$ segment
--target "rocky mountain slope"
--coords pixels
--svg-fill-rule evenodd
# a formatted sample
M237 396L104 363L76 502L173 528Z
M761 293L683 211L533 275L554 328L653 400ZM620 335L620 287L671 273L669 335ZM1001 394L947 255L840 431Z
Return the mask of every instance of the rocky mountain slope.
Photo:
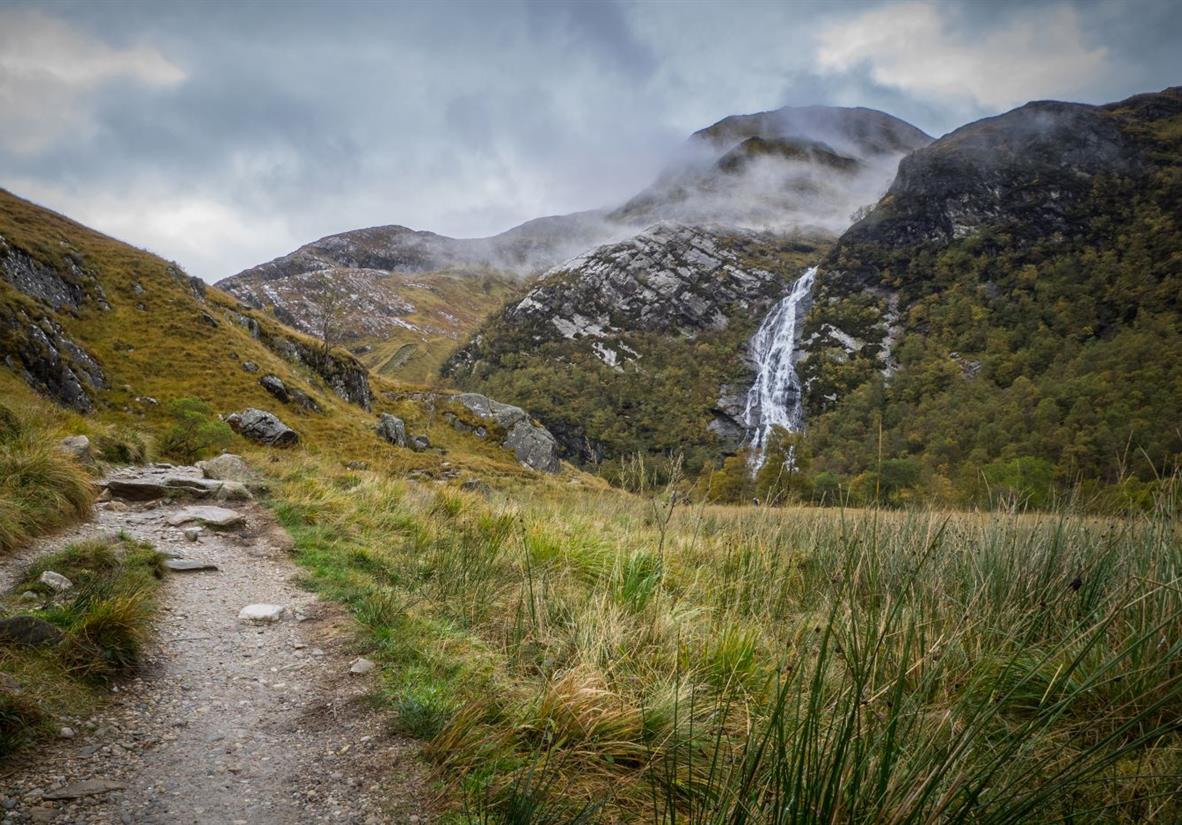
M540 417L561 442L566 455L590 463L640 450L701 449L698 467L720 438L734 447L742 437L740 400L718 402L720 387L742 383L750 368L743 360L744 345L763 316L807 261L821 256L827 242L823 237L773 235L742 230L662 224L625 241L601 247L559 266L542 276L519 302L511 303L445 364L444 373L460 384L515 400Z
M1082 479L1137 490L1182 458L1182 433L1165 423L1182 404L1182 92L1169 89L1101 107L1042 101L964 127L904 159L888 193L868 216L846 232L822 265L802 343L808 354L801 366L814 451L826 469L847 478L866 471L876 462L878 420L882 421L885 455L911 462L925 485L955 490L963 500L980 494L990 477L1044 497L1053 482L1063 486Z
M569 258L606 243L617 243L661 221L787 232L838 232L850 224L852 211L876 200L889 183L901 155L930 141L922 132L891 116L869 109L791 108L725 120L695 134L653 185L614 211L579 213L535 219L492 238L456 239L397 226L375 227L328 236L287 255L220 281L219 286L253 307L266 308L280 319L308 333L317 335L329 312L342 316L342 336L371 368L408 380L428 380L446 355L500 307L515 279L532 277Z
M520 471L516 457L486 435L481 438L439 416L453 406L464 407L444 393L423 404L408 396L404 388L375 377L353 356L300 333L185 274L178 267L0 190L0 384L7 400L16 401L23 385L77 412L92 415L105 426L124 427L148 433L165 431L177 422L177 405L198 398L232 421L231 413L242 412L241 420L259 421L283 443L295 441L312 449L330 449L342 459L386 460L423 474L457 474L461 465L496 473ZM376 430L381 415L395 415L422 440L400 450L385 443ZM464 425L480 424L467 414ZM545 461L546 469L556 469L555 461ZM265 410L269 416L244 411Z

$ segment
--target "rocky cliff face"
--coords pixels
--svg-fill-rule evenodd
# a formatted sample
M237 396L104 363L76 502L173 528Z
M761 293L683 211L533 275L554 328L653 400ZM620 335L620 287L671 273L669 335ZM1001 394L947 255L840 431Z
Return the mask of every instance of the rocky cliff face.
M1098 250L1111 247L1116 238L1108 233L1122 219L1134 189L1147 186L1160 146L1151 138L1154 123L1162 123L1182 112L1182 97L1176 89L1106 106L1053 102L1034 102L1002 115L968 124L905 158L891 187L869 215L846 231L822 265L803 343L810 356L802 367L809 407L814 414L828 408L875 373L889 374L898 364L893 352L904 333L924 331L908 314L917 302L946 288L951 275L943 271L938 258L958 249L975 258L987 245L996 259L979 283L992 315L1004 301L1000 275L1026 258L1029 264L1054 252L1084 245Z

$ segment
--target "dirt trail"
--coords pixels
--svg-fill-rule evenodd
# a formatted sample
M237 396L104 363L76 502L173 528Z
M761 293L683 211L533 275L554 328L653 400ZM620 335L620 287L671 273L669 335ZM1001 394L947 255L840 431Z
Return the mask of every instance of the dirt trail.
M291 541L265 510L252 503L223 504L245 516L245 525L219 533L205 528L195 543L166 520L193 501L163 502L100 504L95 520L2 563L0 583L9 583L21 565L32 557L85 537L123 530L168 554L217 564L218 571L172 573L161 590L159 623L141 677L118 685L110 703L95 717L78 723L76 735L21 756L26 764L0 766L0 822L123 823L353 823L426 822L424 773L413 743L388 734L388 724L365 697L376 687L375 674L353 675L349 668L357 654L350 622L337 607L319 602L294 581L300 572L286 553ZM272 625L239 621L239 609L254 602L284 605L285 619ZM153 468L121 470L115 477L159 480L164 475L201 476L195 468ZM104 787L114 789L63 800L53 797Z

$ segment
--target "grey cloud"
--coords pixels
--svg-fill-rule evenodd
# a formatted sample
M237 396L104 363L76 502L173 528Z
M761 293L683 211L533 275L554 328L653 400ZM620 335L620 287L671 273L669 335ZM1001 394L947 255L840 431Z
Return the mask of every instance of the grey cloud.
M728 114L807 104L864 105L889 111L936 135L991 112L970 101L940 100L876 83L865 65L838 74L818 71L809 47L821 26L881 4L731 2L724 6L574 0L489 3L286 3L200 2L69 2L41 4L0 0L0 9L31 8L66 21L87 35L120 49L147 43L185 71L185 81L153 89L119 79L89 92L83 102L89 128L77 129L33 154L0 153L0 183L171 257L211 280L286 252L302 241L360 226L394 223L460 236L486 236L540 215L617 205L650 183L690 132ZM1130 14L1101 1L1077 4L1085 33L1110 51L1113 70L1094 99L1111 99L1182 80L1178 5L1172 0L1134 0ZM987 5L966 0L948 6L953 25L970 32L1031 7L1029 1ZM121 208L130 216L176 209L151 223L120 217ZM185 219L185 204L197 204L201 221Z

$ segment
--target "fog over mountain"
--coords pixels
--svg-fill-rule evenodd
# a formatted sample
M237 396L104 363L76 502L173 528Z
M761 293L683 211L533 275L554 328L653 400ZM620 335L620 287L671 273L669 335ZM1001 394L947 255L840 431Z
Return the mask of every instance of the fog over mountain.
M1182 70L1176 39L1181 8L1171 0L1133 0L1127 3L1061 2L727 3L567 2L290 4L278 15L270 3L34 2L3 0L0 4L0 183L35 200L165 256L210 282L288 252L314 239L361 227L400 225L456 237L492 237L535 217L617 207L652 181L693 131L727 116L793 105L865 106L888 112L934 136L1033 99L1055 98L1097 103L1175 83Z

